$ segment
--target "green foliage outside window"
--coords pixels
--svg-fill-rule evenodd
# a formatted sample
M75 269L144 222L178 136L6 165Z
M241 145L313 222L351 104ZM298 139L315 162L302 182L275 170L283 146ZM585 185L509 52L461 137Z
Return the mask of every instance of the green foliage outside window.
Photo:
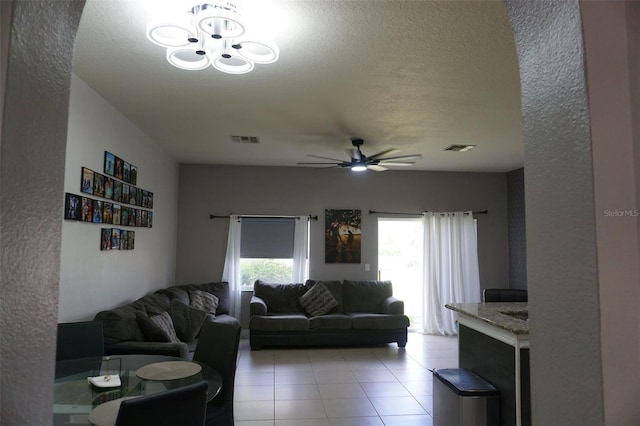
M271 283L290 283L292 274L292 259L241 259L240 265L242 286L252 286L256 279Z

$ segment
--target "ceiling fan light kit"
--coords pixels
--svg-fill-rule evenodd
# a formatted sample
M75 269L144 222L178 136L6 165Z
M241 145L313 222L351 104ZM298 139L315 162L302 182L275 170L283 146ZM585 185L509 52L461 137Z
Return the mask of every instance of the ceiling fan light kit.
M360 147L364 144L364 140L359 138L352 138L351 142L355 149L349 150L350 160L345 161L332 158L314 155L307 156L326 160L330 160L333 162L309 162L297 163L300 165L323 165L332 168L350 168L352 171L359 172L367 170L384 171L388 169L385 166L409 166L415 164L414 160L422 158L421 154L406 155L402 156L387 157L385 156L398 152L398 149L393 148L382 151L368 157L362 153Z
M205 3L195 3L182 14L169 20L154 20L147 25L147 38L155 44L167 48L166 59L171 65L184 70L201 70L211 66L219 71L230 74L244 74L253 70L256 64L269 64L277 61L279 57L279 47L271 41L259 39L256 35L248 36L248 27L243 16L244 12L236 3L228 1L212 1Z

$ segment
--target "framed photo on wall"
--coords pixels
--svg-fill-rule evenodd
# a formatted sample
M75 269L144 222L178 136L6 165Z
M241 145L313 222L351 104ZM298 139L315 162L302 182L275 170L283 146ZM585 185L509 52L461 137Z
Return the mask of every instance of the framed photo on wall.
M101 230L100 245L100 250L103 251L107 250L111 250L111 232L112 232L111 228L102 228Z
M133 208L129 208L129 217L128 226L136 227L136 217L137 209Z
M103 207L103 201L94 199L93 202L93 218L92 222L95 223L102 223Z
M126 230L121 230L120 233L120 249L123 250L128 250L128 231Z
M128 248L129 250L133 250L135 245L135 231L128 231Z
M130 174L131 170L131 165L127 162L125 161L123 165L123 180L126 182L130 182L131 176Z
M114 177L121 180L123 179L124 162L125 161L118 157L115 157L115 164Z
M105 179L105 185L104 198L111 199L113 199L114 181L114 179L110 177L106 176Z
M94 181L93 194L100 197L104 197L105 195L105 180L106 176L102 174L95 172L94 173Z
M122 190L123 186L122 182L118 181L114 181L113 188L113 198L114 202L122 202Z
M112 203L108 202L103 202L103 218L102 223L108 224L112 224L113 222L113 216Z
M111 248L112 250L116 250L120 248L120 229L116 228L112 228L111 237Z
M116 204L114 204L112 208L113 212L113 218L112 223L115 225L120 225L121 223L121 212L122 210L120 205Z
M128 226L129 222L129 207L125 206L122 206L121 211L121 224L127 226Z
M81 218L82 221L87 222L92 222L93 218L92 219L93 203L93 199L86 197L82 197Z
M137 167L133 165L130 165L130 183L133 185L137 185Z
M82 167L81 178L81 192L89 194L93 194L94 184L94 171L85 167Z
M338 263L357 264L361 263L361 210L333 210L327 209L325 212L325 263Z
M69 220L74 220L76 221L81 220L82 202L83 197L69 193L65 193L65 208L64 219Z
M107 151L105 151L104 164L104 171L105 175L112 176L114 176L115 164L115 155Z

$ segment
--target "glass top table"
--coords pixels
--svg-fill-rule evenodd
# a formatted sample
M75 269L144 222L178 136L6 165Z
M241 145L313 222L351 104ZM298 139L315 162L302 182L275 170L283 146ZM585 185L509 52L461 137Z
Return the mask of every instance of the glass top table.
M84 358L57 362L54 390L54 425L90 425L89 414L94 408L101 404L118 398L147 395L153 394L199 382L203 380L208 381L208 400L211 401L219 392L222 386L221 376L214 369L204 364L189 360L202 368L199 372L188 377L168 380L156 380L142 379L135 374L138 369L152 364L173 361L188 361L182 358L156 355L118 355L109 357ZM120 387L106 388L100 388L88 383L88 377L98 376L106 373L118 374L121 382Z

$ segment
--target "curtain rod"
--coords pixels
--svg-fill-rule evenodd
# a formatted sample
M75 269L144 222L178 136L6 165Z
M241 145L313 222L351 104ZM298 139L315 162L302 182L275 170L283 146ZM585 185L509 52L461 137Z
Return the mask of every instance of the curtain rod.
M280 219L285 219L296 218L296 216L286 215L239 215L240 218L257 218ZM230 215L216 215L210 214L210 219L219 218L230 218ZM306 215L310 220L318 220L318 216Z
M398 215L414 215L418 216L430 211L420 212L422 213L412 212L383 212L379 211L369 210L369 214L377 214ZM485 210L481 211L475 211L471 213L475 215L482 214L488 214L488 210ZM435 213L439 213L443 214L446 212L432 212Z

